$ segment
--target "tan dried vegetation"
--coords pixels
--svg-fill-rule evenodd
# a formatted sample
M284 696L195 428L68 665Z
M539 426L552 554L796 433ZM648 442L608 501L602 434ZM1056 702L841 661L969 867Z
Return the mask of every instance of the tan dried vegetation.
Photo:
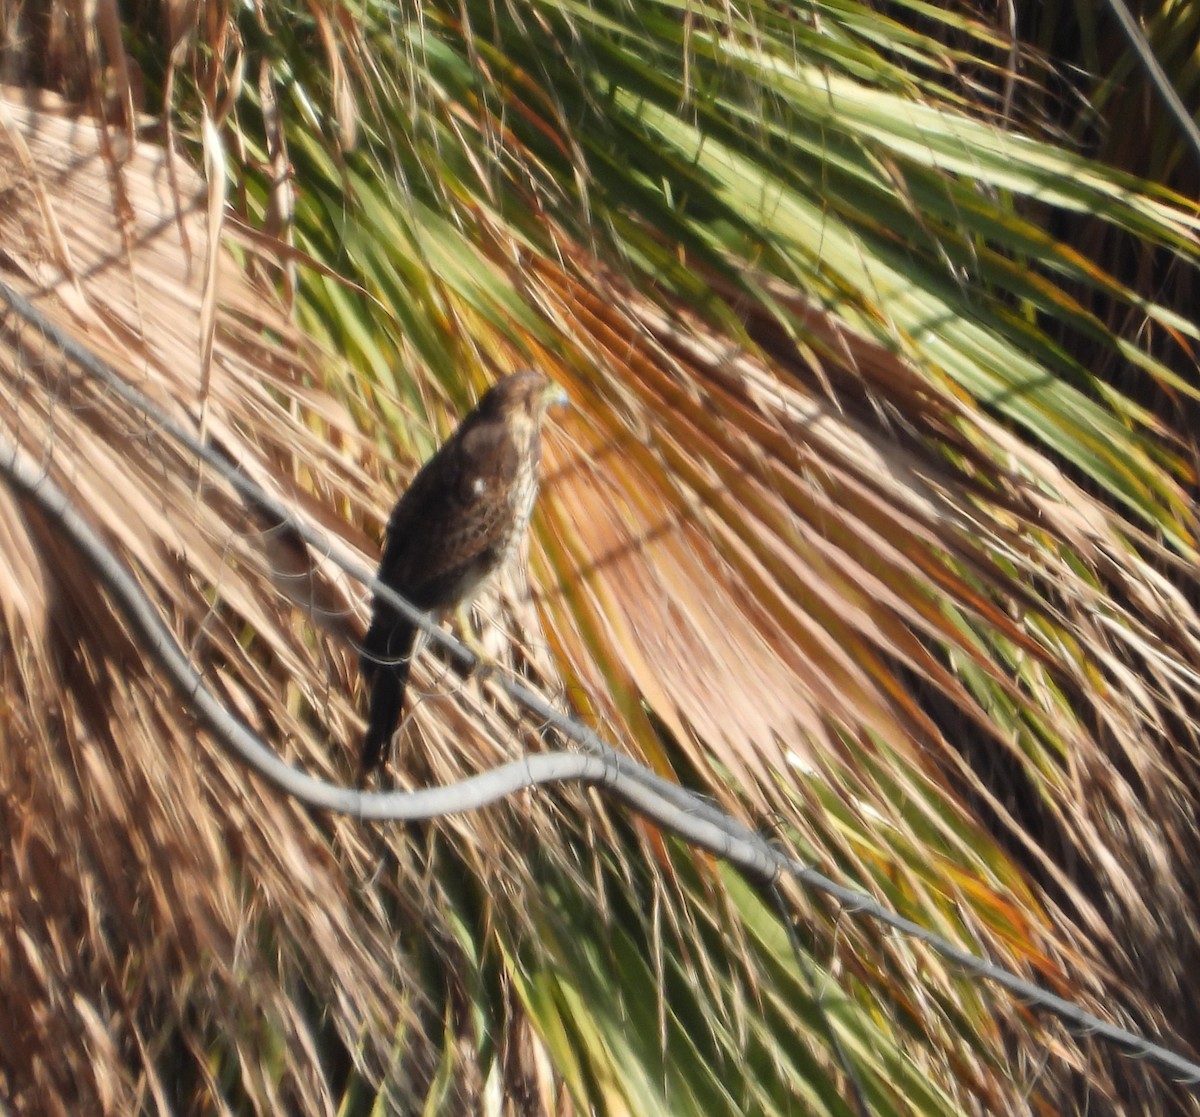
M893 900L1062 986L1068 970L1098 999L1117 987L1141 1024L1164 1026L1176 950L1192 950L1182 925L1195 918L1193 712L1200 667L1200 622L1161 569L1175 561L1066 476L947 384L938 387L781 288L819 345L802 364L749 309L736 346L681 306L666 308L603 269L561 229L554 257L533 255L479 217L494 265L563 338L562 352L542 355L577 403L576 416L551 434L529 595L518 578L485 603L487 637L550 693L575 705L666 772L678 764L662 743L672 739L714 793L752 818L783 817L790 835L842 874L891 884ZM429 873L425 837L311 815L264 787L203 739L54 528L0 489L0 807L6 853L0 861L0 1083L15 1113L166 1110L181 1102L162 1068L186 1064L197 1094L221 1095L211 1049L269 1019L287 1071L263 1073L258 1051L232 1040L244 1089L260 1112L334 1112L311 1014L297 1010L296 973L326 999L325 1018L370 1073L382 1073L393 1035L405 1035L396 1089L428 1089L443 1029L462 1043L450 1072L464 1100L483 1090L466 993L473 971L450 894L472 893L485 940L493 924L545 932L538 876L550 862L609 918L589 857L652 865L668 934L741 933L724 904L699 912L655 841L617 851L623 828L596 800L542 797L444 825L459 878ZM315 351L242 262L267 250L230 226L183 156L11 91L0 102L0 240L4 280L311 523L369 562L396 483L415 463L385 469L332 354ZM361 630L365 594L321 556L290 554L234 492L10 313L0 324L0 430L42 461L133 569L212 689L284 756L335 781L347 778L361 725L352 643ZM919 1016L930 1047L911 1056L936 1079L956 1078L965 1106L1013 1102L1015 1087L959 1035L956 978L932 958L845 921L828 932L843 963ZM416 681L425 698L408 726L405 781L445 781L543 744L487 683L463 683L426 655ZM545 1111L570 1111L560 1078L514 993L492 1020L506 1087ZM1043 749L1037 804L1009 802L978 766L983 753L1023 763ZM1045 733L1031 743L969 689L974 672L1002 699L1037 707ZM981 804L1055 900L1039 899L971 815ZM433 958L449 974L451 1017L429 1021L416 973ZM723 1010L742 1026L770 997L747 953L745 981ZM1018 1057L1035 1062L1041 1042L1020 1037L1020 1011L999 1009ZM898 853L932 834L942 852L921 874ZM1075 875L1044 837L1095 858ZM1052 1045L1078 1067L1094 1056L1058 1035ZM430 384L429 413L444 430L452 412ZM697 959L690 981L724 989Z
M17 1112L133 1111L141 1104L175 1105L177 1084L155 1080L164 1042L191 1047L198 1068L215 1030L243 1031L268 1018L289 1051L315 1053L310 1021L296 1016L286 975L295 967L338 996L331 1019L353 1049L370 1021L412 1022L411 991L397 983L393 919L439 937L436 882L423 879L401 835L392 839L405 868L374 889L384 844L356 823L313 817L253 780L197 735L183 698L168 691L79 560L56 539L54 529L4 494L0 595L5 617L1 761L5 831L0 978L9 1005L0 1022L6 1070L25 1068L5 1092ZM367 446L342 404L314 384L314 357L272 300L248 280L227 248L216 249L201 182L186 164L155 145L103 134L89 119L33 107L10 94L0 105L5 281L35 298L39 308L187 426L203 430L243 470L315 524L329 525L360 559L374 548L348 522L382 522L388 491L371 478ZM3 425L98 524L166 617L208 686L282 754L331 779L346 780L360 725L351 639L361 632L362 591L327 563L282 554L271 531L224 484L10 313L3 329ZM510 719L467 692L420 721L426 778L447 779L516 747ZM299 1056L283 1098L242 1064L264 1112L324 1097L316 1065ZM489 878L506 875L484 865L507 840L499 819L456 828L460 856ZM205 306L207 267L216 268L215 305ZM207 323L212 325L211 367L202 365ZM313 618L339 639L320 638Z

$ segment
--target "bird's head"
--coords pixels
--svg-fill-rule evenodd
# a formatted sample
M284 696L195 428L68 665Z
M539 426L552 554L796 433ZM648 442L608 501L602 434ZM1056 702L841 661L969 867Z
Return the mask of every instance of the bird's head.
M509 418L527 417L538 424L549 408L569 405L569 400L563 388L551 381L539 371L528 370L511 374L498 381L481 399L477 407L478 413Z

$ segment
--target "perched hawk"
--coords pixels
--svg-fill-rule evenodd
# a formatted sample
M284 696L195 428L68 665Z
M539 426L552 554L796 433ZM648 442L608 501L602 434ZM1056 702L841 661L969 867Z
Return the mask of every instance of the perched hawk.
M565 392L537 372L527 371L509 375L490 389L449 439L420 470L391 513L378 577L420 610L436 613L453 609L469 601L481 584L517 552L528 525L537 494L541 422L549 406L566 402ZM361 754L360 780L381 764L400 716L417 629L377 598L360 659L361 672L370 689L369 716Z

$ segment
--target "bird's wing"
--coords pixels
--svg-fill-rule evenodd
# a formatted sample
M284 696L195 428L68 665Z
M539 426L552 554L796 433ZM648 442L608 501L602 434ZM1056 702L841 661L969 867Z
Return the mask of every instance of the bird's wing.
M475 565L488 562L489 552L511 519L510 492L522 466L522 454L528 456L532 448L517 445L507 424L499 416L464 424L423 467L391 514L379 577L421 608L438 608L456 603L455 589Z

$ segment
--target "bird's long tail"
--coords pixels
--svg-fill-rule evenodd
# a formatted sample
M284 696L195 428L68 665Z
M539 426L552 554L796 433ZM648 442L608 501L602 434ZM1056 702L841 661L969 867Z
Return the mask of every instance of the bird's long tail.
M364 641L360 662L361 670L370 687L368 720L361 753L359 771L359 784L384 761L387 748L398 723L408 680L416 630L412 625L400 622L393 624L372 624Z

